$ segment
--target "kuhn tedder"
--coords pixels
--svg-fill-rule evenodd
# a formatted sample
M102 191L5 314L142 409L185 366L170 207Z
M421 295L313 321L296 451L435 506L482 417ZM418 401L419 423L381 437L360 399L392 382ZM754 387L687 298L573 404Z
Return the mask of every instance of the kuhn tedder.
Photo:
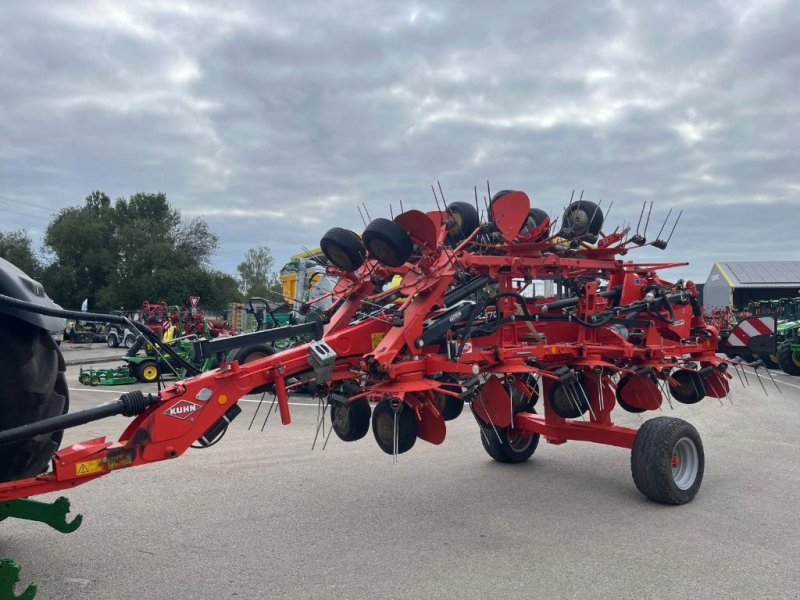
M221 367L163 388L157 394L125 393L116 402L66 415L66 388L58 351L37 333L46 314L65 316L21 272L7 273L0 302L8 342L17 344L14 369L3 371L0 492L1 503L73 487L121 469L176 458L191 447L215 444L241 410L236 401L249 392L272 391L283 424L291 423L288 397L293 387L315 380L315 392L329 407L333 431L344 441L360 440L371 428L381 450L396 457L412 448L418 438L439 445L446 437L447 423L470 405L485 451L498 462L517 463L531 458L542 436L553 445L576 439L629 448L634 485L646 496L660 503L681 504L693 499L705 472L703 447L696 429L681 419L661 416L645 421L638 430L613 424L612 413L616 406L635 413L658 410L674 401L691 405L706 397L725 398L736 361L721 356L718 330L705 322L694 282L666 282L655 271L679 265L622 261L630 249L648 245L664 249L669 241L624 229L605 233L603 212L597 204L581 200L568 204L559 226L543 211L532 207L523 191L504 191L493 196L484 224L472 203L455 202L433 212L406 210L393 219L378 218L369 223L361 236L341 228L330 229L320 241L331 275L338 277L331 308L309 323L248 334L251 345L312 332L316 340L244 363L225 359L231 339L199 340L195 349L199 357L217 355ZM57 450L62 429L117 414L133 418L117 442L100 437ZM568 292L561 298L532 296L526 291L534 280L555 280ZM33 382L20 382L27 361L38 352ZM28 411L22 404L36 396L49 401ZM152 341L158 340L144 325L129 322Z

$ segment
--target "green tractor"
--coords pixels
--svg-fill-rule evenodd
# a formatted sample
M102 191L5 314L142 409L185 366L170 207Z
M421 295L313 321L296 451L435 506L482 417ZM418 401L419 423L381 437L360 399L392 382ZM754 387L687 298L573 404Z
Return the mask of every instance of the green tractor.
M781 369L788 374L796 376L800 375L800 297L785 300L779 315L777 331L777 355L772 357Z

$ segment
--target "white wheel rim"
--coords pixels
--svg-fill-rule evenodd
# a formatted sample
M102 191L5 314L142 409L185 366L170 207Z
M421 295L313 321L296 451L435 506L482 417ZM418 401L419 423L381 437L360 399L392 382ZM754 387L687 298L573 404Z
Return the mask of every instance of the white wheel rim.
M693 440L687 437L683 437L678 441L673 449L672 456L672 477L677 487L682 490L686 490L692 487L697 477L699 466L699 454L696 446Z

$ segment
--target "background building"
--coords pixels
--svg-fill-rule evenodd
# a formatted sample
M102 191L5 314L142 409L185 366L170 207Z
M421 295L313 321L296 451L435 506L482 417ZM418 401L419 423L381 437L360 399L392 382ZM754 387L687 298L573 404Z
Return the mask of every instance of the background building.
M704 286L702 295L704 307L709 308L731 306L742 308L750 302L757 301L800 296L800 261L771 261L767 262L721 262L715 263Z

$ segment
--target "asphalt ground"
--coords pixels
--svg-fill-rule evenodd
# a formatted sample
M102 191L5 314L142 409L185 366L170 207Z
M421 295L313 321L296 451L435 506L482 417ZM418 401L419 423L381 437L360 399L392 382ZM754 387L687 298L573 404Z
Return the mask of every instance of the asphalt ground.
M448 438L438 448L421 441L396 464L376 446L371 434L356 443L344 443L332 436L325 451L311 449L317 418L317 405L307 397L292 397L293 424L285 427L273 416L261 433L262 418L248 431L258 397L245 397L242 413L221 442L208 450L191 450L176 460L115 473L65 493L85 521L75 534L63 535L41 524L9 520L0 525L0 556L15 558L22 565L21 582L37 581L40 599L96 599L353 598L797 598L800 594L800 379L774 372L782 394L766 379L766 396L751 370L747 389L734 379L733 404L712 399L647 415L677 416L694 423L704 440L706 474L699 495L688 505L673 507L651 503L638 493L631 479L628 450L575 441L559 446L542 443L531 461L520 465L499 465L484 453L476 425L467 413L448 424ZM73 411L99 405L134 386L85 388L77 382L77 367L68 368ZM101 435L118 437L128 419L112 418L68 431L68 443ZM618 410L614 416L621 425L637 426L643 420Z

